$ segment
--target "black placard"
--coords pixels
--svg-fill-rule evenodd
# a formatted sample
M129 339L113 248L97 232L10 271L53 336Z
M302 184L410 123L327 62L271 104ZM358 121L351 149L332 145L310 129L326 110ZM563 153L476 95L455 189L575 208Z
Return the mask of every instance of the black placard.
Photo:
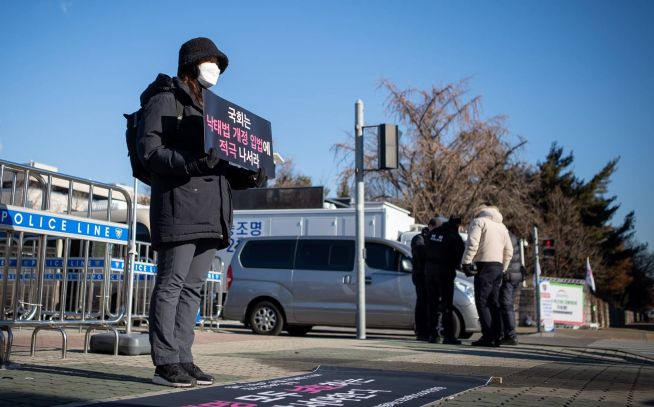
M219 157L231 163L255 171L262 167L266 175L271 179L275 177L275 165L273 159L273 151L271 127L270 122L235 104L216 95L207 89L203 89L204 113L204 147L207 154L211 148L215 148Z

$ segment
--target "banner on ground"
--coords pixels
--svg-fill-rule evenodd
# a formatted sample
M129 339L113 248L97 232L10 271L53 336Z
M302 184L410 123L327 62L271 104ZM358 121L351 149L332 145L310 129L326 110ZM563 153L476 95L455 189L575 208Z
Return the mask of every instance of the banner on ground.
M489 377L461 376L427 373L404 372L364 369L329 367L320 367L304 375L269 380L251 383L239 383L127 400L117 401L92 405L96 407L139 406L194 407L244 407L273 406L306 407L311 406L334 407L419 407L449 397L461 392L485 385L489 382Z

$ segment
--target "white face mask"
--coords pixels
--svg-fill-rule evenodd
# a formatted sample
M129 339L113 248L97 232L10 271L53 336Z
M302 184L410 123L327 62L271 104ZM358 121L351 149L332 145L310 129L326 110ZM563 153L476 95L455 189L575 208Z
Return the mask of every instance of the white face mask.
M210 88L216 84L220 73L220 70L217 64L212 62L205 62L198 65L199 73L198 80L201 85L206 88Z

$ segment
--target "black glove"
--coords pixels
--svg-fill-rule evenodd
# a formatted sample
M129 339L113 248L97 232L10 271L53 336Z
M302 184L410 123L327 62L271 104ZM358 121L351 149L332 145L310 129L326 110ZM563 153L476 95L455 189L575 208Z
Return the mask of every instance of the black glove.
M476 274L476 270L473 266L472 264L463 264L461 267L463 273L468 277L474 276Z
M258 188L260 188L266 185L268 178L263 169L259 168L257 172L250 176L254 185Z
M185 166L186 170L189 175L204 175L210 173L213 168L217 165L220 160L216 150L212 148L207 155L196 160L190 163Z

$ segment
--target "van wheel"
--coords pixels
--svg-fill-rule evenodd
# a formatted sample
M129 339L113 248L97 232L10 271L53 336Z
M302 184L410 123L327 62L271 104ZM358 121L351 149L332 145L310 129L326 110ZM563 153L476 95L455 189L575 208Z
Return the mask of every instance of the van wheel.
M312 328L314 326L308 325L292 325L287 327L287 331L289 335L294 336L303 336L307 334Z
M462 317L457 310L453 310L453 314L454 336L457 338L464 339L468 339L472 336L472 332L465 332L465 325Z
M253 306L249 316L249 323L253 332L262 335L279 335L284 324L284 318L278 307L274 304L268 301L262 301L257 303Z
M458 338L466 339L472 336L472 333L468 333L465 331L464 324L462 318L456 310L454 309L452 313L452 319L453 325L452 329L453 337ZM444 338L444 331L442 323L442 318L439 318L438 325L438 331L440 336Z

